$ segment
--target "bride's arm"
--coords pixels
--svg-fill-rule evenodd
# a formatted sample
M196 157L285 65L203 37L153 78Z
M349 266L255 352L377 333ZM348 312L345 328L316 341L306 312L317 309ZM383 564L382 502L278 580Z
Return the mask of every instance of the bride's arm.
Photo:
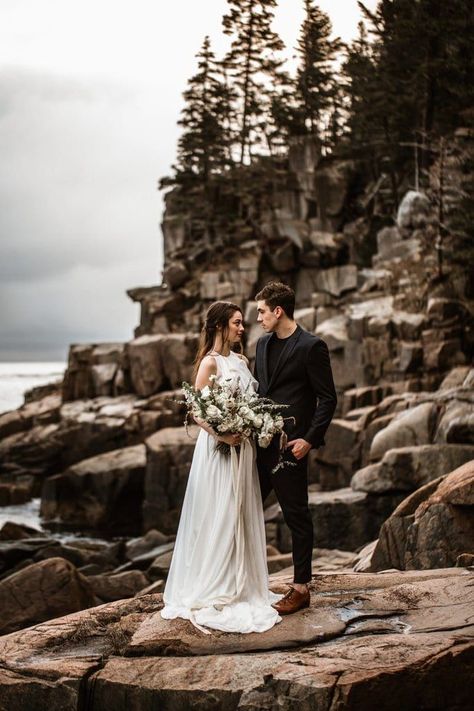
M210 377L217 374L217 367L215 357L207 355L203 358L200 364L196 377L195 388L201 390L206 386L212 388L213 382ZM217 433L204 421L194 416L195 422L210 435L218 439Z
M217 374L217 367L215 358L209 355L204 357L200 364L197 374L195 384L195 388L201 390L206 386L213 387L213 380L211 380L211 376ZM199 418L194 417L195 422L203 429L217 440L234 446L240 443L241 437L238 435L219 435L205 422Z

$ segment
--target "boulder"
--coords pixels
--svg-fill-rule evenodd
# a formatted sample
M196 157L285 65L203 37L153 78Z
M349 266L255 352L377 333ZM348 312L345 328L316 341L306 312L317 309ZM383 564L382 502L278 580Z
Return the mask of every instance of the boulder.
M401 340L413 341L419 339L423 328L426 322L425 314L412 313L401 311L394 311L394 312L390 319L397 337Z
M401 341L399 344L399 363L398 367L401 373L415 373L419 371L423 361L423 348L420 342L407 342Z
M90 539L75 538L66 542L54 541L50 544L40 548L33 555L33 560L41 560L54 557L60 557L69 561L82 571L93 565L94 574L113 569L118 564L121 553L122 546L120 542L112 543L107 543L103 541L94 541Z
M316 287L318 291L326 292L337 297L348 291L356 290L357 286L357 267L354 265L346 265L318 271L316 279Z
M422 445L420 446L392 449L387 452L380 463L367 466L355 473L351 481L351 486L354 491L365 492L373 494L384 494L389 492L412 491L441 476L461 465L474 457L474 446L464 445Z
M317 291L317 285L318 269L310 268L302 268L298 270L295 288L296 302L300 308L311 306L313 292Z
M150 529L145 535L128 541L125 546L125 556L127 559L132 561L138 557L148 553L158 546L165 544L169 542L169 538L170 537L155 529Z
M402 229L412 229L420 227L426 224L431 210L431 204L429 199L424 193L410 189L403 198L398 208L397 217L397 225Z
M356 572L369 572L371 569L371 562L374 550L378 542L378 538L363 547L359 552L353 566L353 570Z
M124 366L124 343L114 343L88 344L74 344L69 347L68 365L64 375L62 386L62 395L63 401L70 401L85 398L91 398L101 395L112 396L116 394L115 379Z
M285 209L276 209L274 212L274 218L272 222L272 229L279 241L283 239L287 240L300 250L302 250L307 239L308 229L308 225L306 221L294 216L291 212ZM251 295L248 293L247 298Z
M172 559L173 554L173 550L169 550L156 557L153 562L147 570L147 573L152 580L160 579L168 575Z
M138 570L132 570L110 575L104 574L87 576L87 580L95 595L104 602L123 599L132 597L137 593L149 585L149 580L143 572Z
M350 488L344 488L331 491L309 491L309 506L313 521L314 529L314 546L321 548L336 548L346 551L353 551L377 537L382 524L403 499L403 495L397 494L382 496L375 496L365 493L354 491ZM284 522L283 516L277 504L273 516L278 525L278 549L283 552L290 552L292 548L290 531Z
M416 238L407 239L403 239L401 234L397 227L384 227L377 235L377 254L372 257L372 263L374 268L379 268L395 260L412 258L419 253L421 247L420 240Z
M197 343L197 336L190 334L176 334L141 336L126 344L126 349L130 364L130 376L135 391L141 396L148 396L162 389L176 388L180 386L184 380L189 381L191 377L192 365L196 351Z
M283 273L294 270L296 264L295 259L295 251L293 243L291 240L284 240L281 244L277 246L269 252L268 257L272 268L278 273Z
M385 453L392 449L427 444L432 441L437 413L437 408L433 402L427 402L401 412L396 415L387 426L375 435L370 450L370 456L371 460L381 459Z
M150 567L156 559L160 558L166 554L173 551L174 545L174 540L175 536L169 536L170 540L166 543L160 544L134 557L133 560L127 562L115 569L115 573L127 571L135 569L146 570L149 575Z
M464 303L459 300L435 296L428 299L427 308L427 316L430 322L431 322L435 325L445 324L446 322L451 323L457 321L465 321L468 312Z
M440 390L448 390L455 387L461 387L464 383L471 370L470 366L459 366L452 369L443 379L439 387Z
M172 290L180 287L186 282L189 277L189 274L185 264L182 262L172 262L174 261L168 263L163 272L163 282L168 285Z
M316 324L317 326L321 325L324 321L340 316L340 311L337 307L331 306L319 306L316 310Z
M61 402L61 397L58 392L30 402L15 410L0 414L0 439L29 429L36 426L46 425L58 421Z
M0 482L0 506L9 506L22 504L27 502L33 497L35 490L35 480L33 476L24 475L20 475L10 479L4 478Z
M331 352L343 349L349 340L347 328L347 318L342 314L326 320L317 326L316 330L316 334L322 338L326 343L330 352Z
M423 346L423 365L426 370L431 371L445 371L455 366L465 364L466 358L462 350L461 340L458 338L438 341L425 339Z
M6 634L27 626L90 607L95 604L95 596L86 578L80 574L70 562L60 558L52 558L34 564L0 581L0 607L2 614L0 621L0 634Z
M55 539L44 535L10 541L2 541L0 544L0 574L3 578L9 575L16 569L23 567L24 560L28 560L31 562L36 552L46 547L56 543Z
M317 209L317 217L313 228L325 231L335 231L341 221L341 216L350 187L356 171L355 163L351 160L345 160L341 159L319 165L315 172L314 181L315 198Z
M41 537L45 534L41 531L25 524L17 523L13 521L6 521L0 529L0 541L11 541L31 538L34 537Z
M113 393L113 384L119 368L118 364L114 363L103 363L105 364L92 365L90 370L95 396L110 395Z
M396 568L404 570L436 568L454 566L459 556L465 553L472 553L472 543L474 539L474 459L463 465L446 475L428 483L403 501L382 527L378 543L373 554L371 566L373 570Z
M382 319L391 319L393 312L393 296L384 296L350 304L348 318L349 318L348 329L349 335L351 339L361 340L369 334L367 328L369 320L373 318Z
M368 406L379 404L384 398L392 393L392 387L383 385L385 386L371 386L348 389L344 392L343 397L342 413L345 417L349 411Z
M292 553L278 553L278 554L267 557L268 570L269 574L276 573L292 565Z
M317 460L315 466L329 465L333 472L331 489L337 488L337 484L342 487L347 485L350 481L353 471L357 469L360 463L361 432L361 428L358 422L335 418L331 423L325 436L325 446L317 450L316 455Z
M316 310L311 307L306 307L308 308L294 310L294 317L298 324L304 329L311 332L313 331L316 325Z
M164 429L149 437L146 441L147 457L145 484L145 493L143 507L143 524L145 530L157 527L165 533L174 533L177 529L179 515L184 497L189 471L199 430L198 426L192 426L186 431L185 427Z
M152 594L163 593L165 586L165 581L162 579L160 579L155 581L141 590L135 594L135 597Z
M120 531L140 529L141 523L141 514L144 492L145 464L145 445L137 445L95 456L72 466L63 473L49 478L45 481L42 493L41 514L45 519L81 529L99 529L105 527Z
M473 402L453 400L447 406L439 421L435 436L434 441L438 443L448 443L453 444L457 443L474 444L474 411Z
M358 271L358 292L364 294L374 291L389 292L393 278L393 275L391 271L387 269L375 269L365 268Z

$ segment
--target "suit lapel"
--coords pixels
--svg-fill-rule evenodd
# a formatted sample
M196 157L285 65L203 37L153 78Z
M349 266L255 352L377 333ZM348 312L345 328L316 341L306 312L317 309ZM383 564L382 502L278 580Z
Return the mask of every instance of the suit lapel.
M291 355L301 335L302 331L301 327L297 325L297 328L292 336L289 337L280 355L273 373L271 374L269 382L267 377L268 386L266 390L269 390L278 375ZM268 361L265 357L265 364L268 372ZM268 340L266 346L267 348Z

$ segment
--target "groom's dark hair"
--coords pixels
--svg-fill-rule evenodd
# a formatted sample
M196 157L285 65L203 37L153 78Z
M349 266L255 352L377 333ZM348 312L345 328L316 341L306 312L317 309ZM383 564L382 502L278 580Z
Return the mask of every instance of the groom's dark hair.
M256 294L255 301L264 300L267 305L272 311L278 306L282 308L288 318L293 319L295 304L295 293L292 288L287 285L280 282L270 282L265 285L261 291Z

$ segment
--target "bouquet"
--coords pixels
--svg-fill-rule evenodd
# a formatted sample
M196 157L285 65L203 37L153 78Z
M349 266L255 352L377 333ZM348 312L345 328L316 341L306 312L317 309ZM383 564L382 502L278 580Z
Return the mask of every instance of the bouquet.
M286 442L286 436L283 429L285 420L281 412L287 405L278 405L269 399L259 397L254 391L242 389L239 384L232 380L216 382L216 375L211 375L212 387L206 386L201 390L197 389L185 381L182 385L187 408L186 427L190 415L199 420L203 421L213 429L218 435L233 434L239 434L244 438L255 438L263 449L268 447L275 435L280 435L280 454ZM230 453L230 446L223 442L218 442L217 449L225 453ZM276 471L284 465L281 456L277 465L272 471Z

